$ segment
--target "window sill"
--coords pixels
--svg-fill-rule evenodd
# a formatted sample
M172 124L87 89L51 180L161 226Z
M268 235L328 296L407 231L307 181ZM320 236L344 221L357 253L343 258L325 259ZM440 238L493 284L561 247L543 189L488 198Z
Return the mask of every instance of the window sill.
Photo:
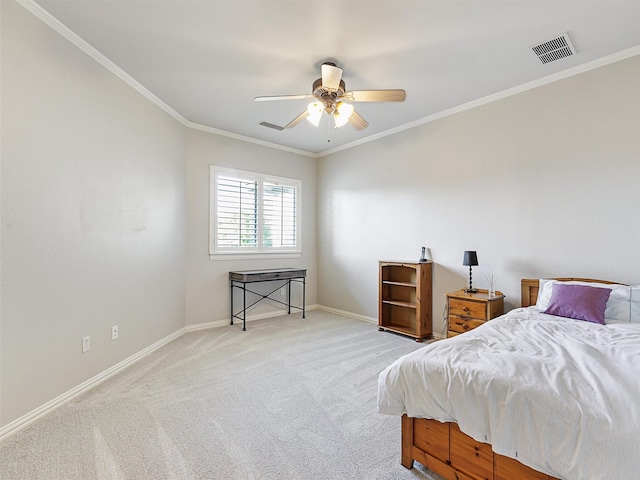
M301 252L284 252L262 253L245 253L247 254L232 252L234 253L217 253L209 255L211 261L241 260L257 260L280 259L284 259L301 258Z

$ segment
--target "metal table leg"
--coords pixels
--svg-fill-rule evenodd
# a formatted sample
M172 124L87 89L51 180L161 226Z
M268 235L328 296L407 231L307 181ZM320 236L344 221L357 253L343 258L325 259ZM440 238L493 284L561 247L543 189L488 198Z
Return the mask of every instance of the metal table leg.
M246 331L246 284L243 284L243 331Z
M233 320L234 316L233 311L233 286L234 288L233 280L231 280L230 283L230 324L233 325Z

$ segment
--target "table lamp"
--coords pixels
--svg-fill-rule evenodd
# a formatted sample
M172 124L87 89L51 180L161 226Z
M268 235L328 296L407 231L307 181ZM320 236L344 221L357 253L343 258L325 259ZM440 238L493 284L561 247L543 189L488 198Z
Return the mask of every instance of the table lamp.
M472 266L478 266L478 262L477 255L476 251L464 251L463 266L469 266L469 288L464 290L465 292L470 293L474 293L479 290L472 288Z

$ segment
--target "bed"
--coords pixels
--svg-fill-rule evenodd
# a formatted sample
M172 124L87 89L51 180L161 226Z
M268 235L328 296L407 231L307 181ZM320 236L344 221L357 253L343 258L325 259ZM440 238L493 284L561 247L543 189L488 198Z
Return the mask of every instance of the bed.
M630 286L602 280L563 278L550 280L522 279L522 306L463 335L434 343L402 357L381 372L378 381L378 409L380 413L402 416L402 465L411 469L415 460L449 480L610 479L640 479L640 456L636 452L640 434L640 286Z

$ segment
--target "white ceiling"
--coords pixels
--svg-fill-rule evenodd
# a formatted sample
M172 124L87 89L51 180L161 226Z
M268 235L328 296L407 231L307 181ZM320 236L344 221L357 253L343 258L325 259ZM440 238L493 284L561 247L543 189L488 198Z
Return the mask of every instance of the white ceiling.
M235 135L316 154L343 148L428 119L470 102L526 85L543 83L545 78L607 62L610 56L640 46L640 1L602 0L545 1L363 0L316 1L304 0L90 0L18 0L24 5L50 14L187 121ZM347 90L402 88L408 93L405 103L357 103L355 108L371 125L359 132L350 125L335 130L325 118L318 129L307 122L280 132L258 125L262 120L283 126L304 110L308 101L253 102L254 96L310 93L313 81L320 77L320 65L329 59L343 68ZM538 60L529 47L568 31L579 54L544 65Z

